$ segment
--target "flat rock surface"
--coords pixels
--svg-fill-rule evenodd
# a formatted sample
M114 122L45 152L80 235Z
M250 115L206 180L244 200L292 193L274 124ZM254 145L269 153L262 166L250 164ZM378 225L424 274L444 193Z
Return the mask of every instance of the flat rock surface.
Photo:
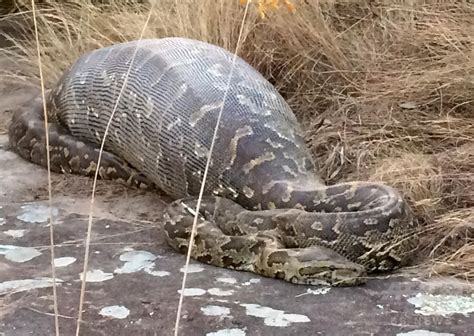
M236 336L255 335L471 335L474 328L474 298L472 286L449 278L422 279L413 274L398 274L370 279L366 285L352 288L330 288L299 286L246 273L227 270L192 262L189 270L180 325L180 335ZM127 188L115 183L100 181L95 201L82 328L82 335L171 335L174 327L185 258L167 246L161 229L160 214L169 199L157 194ZM51 283L49 209L46 171L21 159L8 150L6 128L12 112L38 91L35 87L5 81L0 81L0 209L0 335L54 335L53 298ZM55 254L60 329L62 335L71 335L75 332L85 249L84 242L90 206L91 180L83 177L52 174L52 181Z

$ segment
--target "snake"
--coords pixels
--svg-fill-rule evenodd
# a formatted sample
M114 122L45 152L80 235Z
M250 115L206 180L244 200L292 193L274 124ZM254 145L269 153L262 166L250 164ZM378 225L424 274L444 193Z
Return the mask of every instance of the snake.
M416 253L419 239L416 233L419 225L408 202L395 188L381 182L355 181L327 185L318 174L315 161L305 141L303 130L291 108L275 86L241 57L219 46L202 41L179 37L168 37L122 42L95 49L83 54L67 69L48 93L46 99L51 170L60 173L93 176L96 172L101 179L119 180L135 187L157 189L172 197L160 220L168 244L179 253L190 253L192 258L202 263L305 285L354 286L366 283L370 273L393 271L410 263ZM24 159L46 167L45 123L42 98L38 95L13 114L8 133L11 149ZM104 136L103 153L98 167L99 154ZM196 219L193 243L189 244Z

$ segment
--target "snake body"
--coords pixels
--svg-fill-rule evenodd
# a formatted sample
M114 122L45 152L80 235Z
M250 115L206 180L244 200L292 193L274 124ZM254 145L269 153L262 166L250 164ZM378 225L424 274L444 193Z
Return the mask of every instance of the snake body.
M206 182L192 254L193 259L217 266L248 271L301 284L357 285L364 282L367 272L390 270L407 264L417 245L416 223L407 204L396 190L383 184L371 182L353 182L327 186L314 172L314 163L304 141L302 130L289 106L273 86L257 71L238 56L229 82L234 55L224 49L204 42L182 38L165 38L126 42L95 50L82 56L66 71L48 96L47 107L50 122L51 166L53 171L90 175L94 175L100 145L110 119L99 175L107 179L122 179L131 184L158 188L176 199L164 212L164 229L168 242L176 250L186 253L196 204L220 109L222 113ZM27 110L14 114L9 133L11 147L24 158L44 166L46 154L41 100L35 99Z

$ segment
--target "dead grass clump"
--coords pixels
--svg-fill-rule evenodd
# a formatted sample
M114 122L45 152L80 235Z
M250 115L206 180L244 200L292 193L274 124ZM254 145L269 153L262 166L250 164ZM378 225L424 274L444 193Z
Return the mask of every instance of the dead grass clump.
M378 181L383 181L398 189L403 191L405 197L409 199L419 219L426 223L431 223L437 215L447 210L443 202L444 190L444 177L442 168L434 164L432 157L428 155L409 153L398 159L385 159L375 166L373 174L368 179Z
M404 192L405 196L411 200L419 216L429 223L433 221L434 217L457 208L468 208L474 206L474 193L472 189L472 183L474 179L474 143L470 143L451 150L432 155L410 153L395 159L386 159L375 165L372 173L368 179L384 181Z
M474 207L453 211L447 212L437 217L431 225L427 226L425 231L427 235L424 240L423 245L424 250L429 253L429 260L426 264L430 269L431 272L438 274L447 274L452 275L470 280L474 277ZM427 240L431 238L431 243Z
M82 54L90 50L129 40L137 39L149 12L149 2L143 1L110 0L112 1L93 1L73 2L51 1L46 4L38 4L40 13L38 17L40 40L46 84L51 85L60 77L63 70ZM234 1L220 0L203 0L196 3L170 0L161 0L154 8L152 17L143 38L154 38L168 36L184 36L208 41L232 50L237 40L239 26L243 14L242 7ZM21 36L31 36L32 27L29 1L21 1L23 11L14 15L11 20L16 20L20 17L28 23L18 26L19 34L10 38L17 47L12 50L1 50L20 62L24 79L30 81L32 77L38 80L38 73L34 52L36 47L34 39L22 39ZM257 13L252 12L244 35L248 34L252 26L251 22L257 18ZM18 51L24 54L19 58Z
M434 156L438 163L444 169L444 181L445 193L450 195L449 196L447 205L453 208L466 208L474 206L474 191L473 187L474 177L474 143L471 142L452 150L440 153ZM474 128L474 124L470 126Z
M269 18L263 21L254 9L247 20L240 55L262 72L280 91L290 104L307 131L308 144L317 161L322 177L329 183L357 179L381 180L398 188L412 203L418 217L426 225L427 233L424 237L424 248L437 272L473 277L466 269L472 266L472 230L464 230L467 224L472 226L474 162L474 5L468 2L428 2L413 6L407 2L339 1L323 2L297 2L296 13L290 14L285 10L267 13ZM40 11L39 26L46 79L50 85L72 61L87 50L137 38L149 10L149 1L111 1L50 2ZM144 37L184 36L204 40L234 51L243 10L237 0L211 0L189 1L160 0L157 4ZM37 78L36 47L32 39L14 37L15 48L1 50L19 62L20 71L10 75L30 80ZM23 12L9 18L14 21L20 16L29 17L27 0ZM26 23L22 27L25 36L30 36L32 26Z
M470 279L474 274L474 213L474 193L472 187L474 180L474 142L452 150L433 155L407 154L402 158L390 160L386 159L376 166L370 180L382 180L402 191L410 201L417 217L425 226L420 235L421 250L432 272L444 274L457 274Z

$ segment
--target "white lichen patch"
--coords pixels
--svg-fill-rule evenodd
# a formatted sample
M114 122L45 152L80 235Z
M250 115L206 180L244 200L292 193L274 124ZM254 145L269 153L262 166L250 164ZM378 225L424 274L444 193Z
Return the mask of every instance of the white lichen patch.
M114 273L119 274L126 274L138 272L143 270L147 274L154 276L162 277L170 275L170 273L166 271L155 270L156 265L155 260L160 257L147 251L139 250L134 250L130 248L125 248L124 253L120 255L120 260L125 262L123 266L119 268L115 269Z
M201 296L205 294L206 294L206 290L199 288L185 288L184 291L183 296ZM181 294L181 290L177 290L179 291L177 292Z
M120 260L125 262L123 266L119 268L115 269L114 273L121 274L125 274L134 273L146 269L152 270L155 266L154 262L158 257L148 251L134 250L128 251L120 255Z
M34 248L30 247L25 247L10 245L0 245L0 254L3 254L7 260L14 262L21 263L29 261L38 256L42 253Z
M416 307L415 313L427 316L432 315L444 316L445 317L454 314L462 314L467 316L474 311L474 295L469 296L453 295L436 295L419 293L415 296L406 300Z
M230 296L234 294L234 290L226 290L219 288L210 288L209 290L208 288L208 293L215 296Z
M235 284L237 283L237 279L230 277L219 277L215 279L217 280L215 281L227 284Z
M213 332L207 333L206 336L246 336L246 332L242 329L234 328L230 329L223 329Z
M293 323L301 323L310 322L310 320L307 316L299 314L290 314L283 312L285 311L278 310L268 307L261 306L257 304L241 304L239 305L246 308L246 314L250 316L260 317L264 319L264 324L268 326L283 327L289 326Z
M47 288L53 286L53 278L40 277L39 278L27 279L15 280L5 281L0 284L0 295L5 295L9 294L9 295L20 292L27 291L34 289ZM56 278L56 284L59 284L63 282L63 280Z
M3 217L4 211L3 213L3 208L0 204L0 226L4 225L6 223L6 219Z
M150 252L142 250L135 250L131 249L126 251L120 255L119 259L122 261L126 261L149 260L154 260L158 257L157 256Z
M327 294L330 290L332 288L328 287L321 287L323 288L318 288L314 289L308 288L305 293L300 294L295 296L296 297L298 297L311 294L312 295L322 295Z
M214 305L207 305L209 306L201 307L200 309L203 313L204 315L208 316L212 316L225 317L229 315L230 315L230 309L226 307Z
M73 257L60 257L54 259L54 266L57 267L65 267L70 265L76 261L77 259Z
M31 223L43 223L48 221L50 213L49 207L39 204L32 204L30 205L25 205L21 207L22 211L21 214L17 216L17 220L18 219L24 222ZM53 217L58 215L58 208L52 208L51 213Z
M396 336L455 336L455 334L449 333L440 333L426 330L422 329L416 329L418 330L413 330L408 332L398 333L397 332Z
M117 319L123 319L129 316L130 310L127 308L123 306L118 305L114 305L112 306L103 307L99 312L100 315L107 317L111 317Z
M241 284L244 286L249 286L253 284L260 283L261 280L257 278L253 278L248 281Z
M146 268L145 267L144 272L150 275L158 277L162 277L169 276L170 274L170 272L166 271L162 271L154 270L153 267L149 267L151 268Z
M108 273L101 270L95 269L97 270L91 270L87 272L86 278L86 282L101 282L109 280L113 278L114 277L113 273ZM80 273L80 279L83 280L83 273Z
M3 232L4 234L14 238L19 238L23 237L25 233L28 230L8 230Z
M191 273L198 273L204 271L204 269L201 265L195 264L189 264L186 271L188 274ZM182 267L180 270L180 272L184 273L185 271L185 267Z

